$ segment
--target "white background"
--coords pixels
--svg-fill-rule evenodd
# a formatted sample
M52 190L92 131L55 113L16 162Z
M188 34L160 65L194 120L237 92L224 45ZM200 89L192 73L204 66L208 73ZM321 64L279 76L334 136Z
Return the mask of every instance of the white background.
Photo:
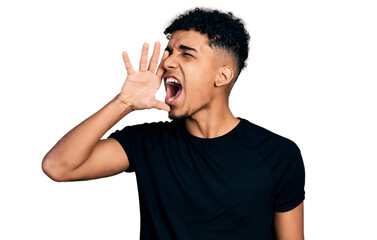
M251 47L247 70L242 73L232 93L230 102L234 115L242 117L295 141L302 151L306 168L305 239L377 239L376 226L376 133L377 28L377 9L372 1L341 1L327 0L305 1L250 1L247 6L245 1L66 1L13 1L0 2L0 101L1 107L0 196L0 239L139 239L139 216L137 188L134 174L123 173L113 177L91 181L68 183L55 183L42 173L41 160L47 152L65 133L106 104L119 92L126 75L121 55L124 50L128 51L135 68L137 69L142 43L160 41L164 47L168 43L162 32L171 19L179 13L195 6L213 7L232 12L245 20L251 36ZM167 119L167 113L157 110L146 110L133 113L122 120L107 134L126 125ZM156 94L159 99L164 99L163 89Z

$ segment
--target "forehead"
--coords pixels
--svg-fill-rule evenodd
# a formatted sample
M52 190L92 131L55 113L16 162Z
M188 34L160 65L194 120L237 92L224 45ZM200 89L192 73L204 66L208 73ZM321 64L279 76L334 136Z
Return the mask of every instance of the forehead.
M179 46L184 45L195 49L201 52L210 49L209 42L207 35L194 30L188 30L190 31L183 30L179 30L174 32L173 32L170 38L168 45L169 48L179 49Z

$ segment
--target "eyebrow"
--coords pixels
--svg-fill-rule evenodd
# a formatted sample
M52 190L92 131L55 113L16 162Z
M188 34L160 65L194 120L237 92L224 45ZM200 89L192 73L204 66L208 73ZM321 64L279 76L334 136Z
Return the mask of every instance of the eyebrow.
M189 47L185 45L181 44L179 47L179 49L183 50L190 51L198 52L195 48ZM165 50L169 52L170 54L172 51L172 49L167 46Z
M183 50L187 50L196 52L198 51L194 48L189 47L184 45L180 45L179 48L179 49Z

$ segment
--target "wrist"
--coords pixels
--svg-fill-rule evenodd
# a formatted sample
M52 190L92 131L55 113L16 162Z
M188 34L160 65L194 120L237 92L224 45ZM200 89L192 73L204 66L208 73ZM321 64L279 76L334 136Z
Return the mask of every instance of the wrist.
M126 108L132 109L133 110L131 106L131 104L127 103L129 102L125 100L124 97L122 97L119 93L116 97L116 101L122 105Z
M133 111L134 110L131 105L131 104L127 103L129 102L125 100L124 99L119 93L118 95L116 95L114 99L117 105L119 105L124 111L128 113Z

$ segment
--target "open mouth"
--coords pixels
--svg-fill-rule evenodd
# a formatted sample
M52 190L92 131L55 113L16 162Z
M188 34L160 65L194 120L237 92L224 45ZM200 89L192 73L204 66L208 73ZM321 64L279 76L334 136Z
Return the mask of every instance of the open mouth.
M165 99L167 103L171 103L175 100L181 95L182 91L182 87L178 80L174 79L176 78L168 77L165 82L166 84L166 99Z

